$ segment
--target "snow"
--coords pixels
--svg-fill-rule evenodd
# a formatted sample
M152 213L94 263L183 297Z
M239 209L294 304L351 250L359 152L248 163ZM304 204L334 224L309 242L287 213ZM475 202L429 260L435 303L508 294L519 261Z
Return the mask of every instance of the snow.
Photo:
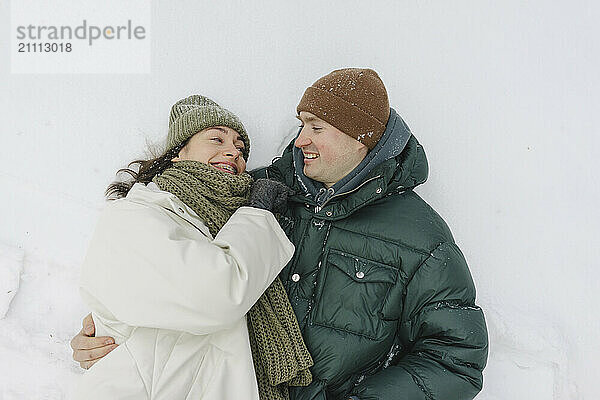
M65 399L72 383L83 372L71 358L69 343L87 312L76 290L80 264L103 201L103 192L117 170L143 154L147 144L160 143L166 134L170 105L194 92L210 97L241 117L252 139L250 168L268 164L298 131L294 110L306 87L331 70L351 66L375 68L386 85L391 104L405 120L424 147L430 164L430 179L417 190L447 221L469 264L489 327L490 355L483 391L476 400L524 399L595 400L600 394L597 365L600 358L597 266L600 255L600 188L597 184L600 137L595 116L600 108L598 3L580 0L565 2L433 2L412 0L393 2L241 1L204 2L183 0L175 7L166 2L152 2L152 73L147 75L11 75L7 57L0 58L0 291L0 386L0 400ZM8 38L10 2L0 2L0 26ZM6 41L0 41L0 53L11 54Z
M13 248L0 244L0 319L5 317L9 309L12 300L17 293L19 286L23 264L23 251L19 249Z
M74 378L81 373L79 366L73 362L69 343L70 339L79 329L80 322L86 311L81 304L77 289L78 269L77 265L59 264L27 255L24 262L20 288L12 303L9 312L0 322L0 399L64 399ZM3 257L7 254L3 249L0 253Z

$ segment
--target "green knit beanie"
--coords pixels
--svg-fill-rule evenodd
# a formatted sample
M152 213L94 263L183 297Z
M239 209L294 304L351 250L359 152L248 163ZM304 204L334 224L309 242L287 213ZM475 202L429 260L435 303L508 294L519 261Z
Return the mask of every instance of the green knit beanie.
M237 116L206 97L199 95L192 95L175 103L171 108L167 141L167 151L170 150L204 129L217 126L225 126L233 129L240 134L245 145L243 152L244 159L248 159L250 147L250 141L247 133L243 125Z

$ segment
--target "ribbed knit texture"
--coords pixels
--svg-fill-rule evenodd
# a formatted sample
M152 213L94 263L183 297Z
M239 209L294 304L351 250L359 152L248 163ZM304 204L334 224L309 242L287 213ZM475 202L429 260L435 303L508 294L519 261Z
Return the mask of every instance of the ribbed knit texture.
M250 340L261 400L284 400L289 399L289 393L288 386L308 386L312 381L312 375L309 369L313 364L313 360L305 345L294 313L280 278L276 278L248 314L247 322L250 335Z
M157 184L160 189L174 194L201 217L213 236L217 234L220 229L238 208L248 203L252 180L249 174L245 173L238 175L229 174L204 163L190 160L176 162L160 175L154 177L153 182Z
M385 130L390 113L389 103L386 88L377 73L371 69L347 68L333 71L318 80L307 88L297 108L297 112L305 111L314 115L367 146L369 150L373 149Z
M261 400L289 400L288 386L307 386L312 380L312 376L308 368L314 364L304 342L295 315L280 279L276 278L247 314L247 321L251 347L259 391ZM195 161L178 161L152 180L160 189L174 194L194 211L205 223L214 237L239 206L247 204L251 187L252 179L248 174L232 175L218 170L210 165Z
M250 143L248 135L242 123L237 116L219 105L215 102L201 95L193 95L178 101L172 106L169 121L169 128L167 140L167 150L171 149L183 142L204 129L219 126L225 126L234 130L239 133L245 145L243 152L244 159L248 159L250 147Z

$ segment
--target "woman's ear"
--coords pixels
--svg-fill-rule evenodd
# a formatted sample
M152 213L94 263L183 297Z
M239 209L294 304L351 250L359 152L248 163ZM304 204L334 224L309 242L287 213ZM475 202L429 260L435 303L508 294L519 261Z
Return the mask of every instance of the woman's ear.
M173 162L182 161L181 156L182 150L180 150L178 154L173 158L170 160Z
M188 138L188 140L181 144L180 145L179 149L176 156L170 160L173 162L182 161L186 159L187 147L186 147L189 140ZM171 150L174 151L175 149Z

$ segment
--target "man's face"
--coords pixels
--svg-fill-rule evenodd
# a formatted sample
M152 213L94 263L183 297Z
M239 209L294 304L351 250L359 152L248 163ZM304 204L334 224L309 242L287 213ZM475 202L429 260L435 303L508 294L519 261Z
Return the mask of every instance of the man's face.
M304 155L304 174L311 179L321 182L327 187L332 186L359 165L368 152L368 147L312 114L303 110L298 117L302 124L302 129L294 144L297 148L301 149Z

